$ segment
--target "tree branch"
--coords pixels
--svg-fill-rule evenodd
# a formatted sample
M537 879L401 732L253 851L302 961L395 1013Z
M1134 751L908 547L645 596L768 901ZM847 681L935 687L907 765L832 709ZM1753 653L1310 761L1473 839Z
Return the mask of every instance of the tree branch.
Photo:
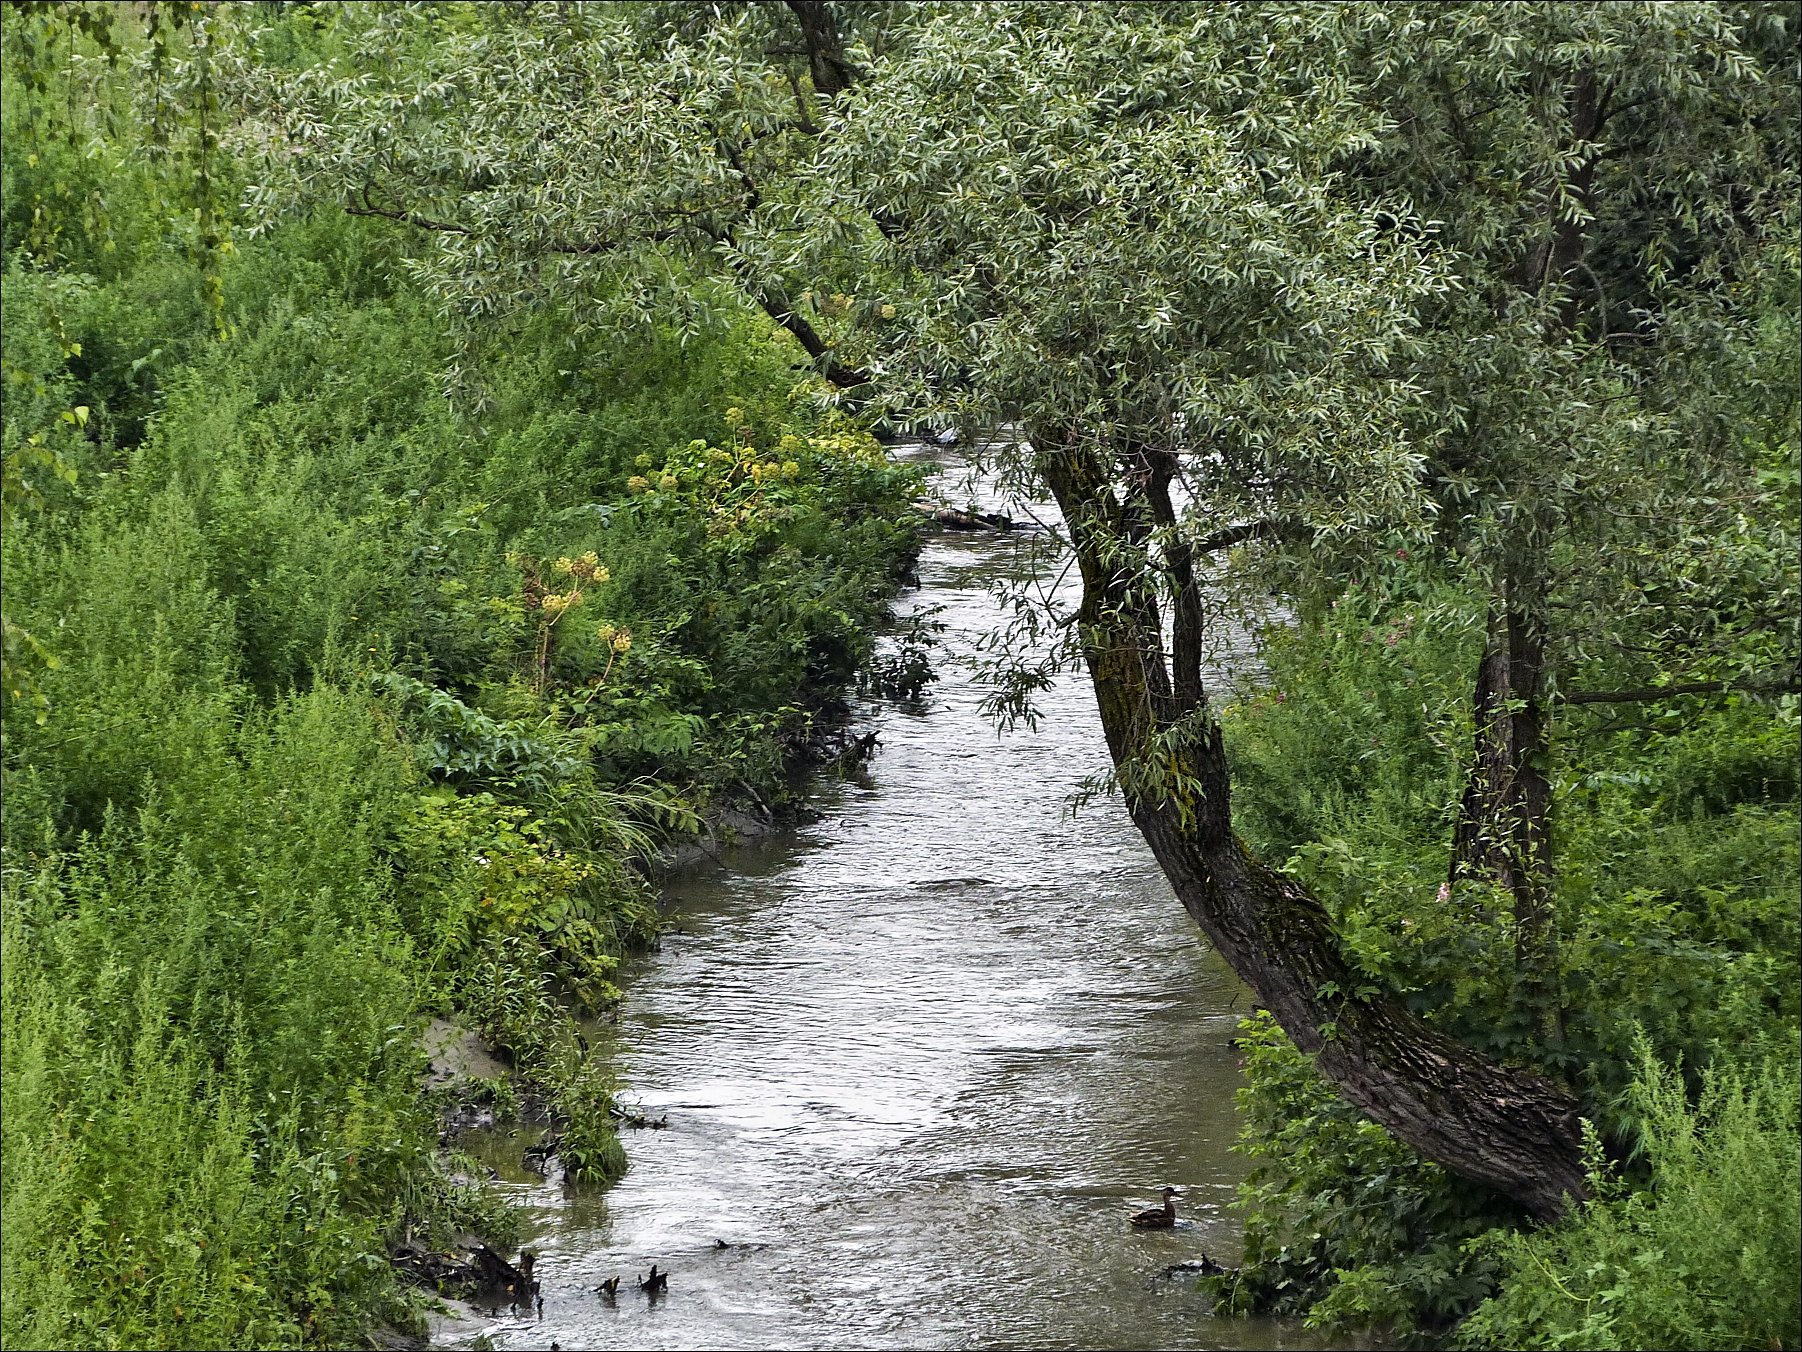
M377 217L411 225L425 230L469 236L475 233L472 228L455 223L436 220L410 211L379 208L370 203L365 189L363 196L363 206L347 205L343 208L347 214L365 217Z
M811 78L817 93L834 99L861 78L862 72L844 56L842 41L831 6L823 0L787 0L788 7L798 20L809 61Z
M1169 535L1163 551L1170 575L1172 594L1172 638L1171 671L1175 713L1179 717L1201 707L1207 697L1201 675L1204 617L1193 567L1194 547L1176 530L1177 518L1168 487L1178 468L1174 453L1153 451L1148 446L1141 451L1145 466L1146 492L1157 526Z
M1652 701L1670 697L1699 694L1717 694L1739 691L1755 693L1772 693L1791 692L1802 689L1802 681L1793 675L1779 680L1724 680L1688 683L1614 691L1590 692L1573 692L1559 696L1562 702L1568 704L1616 704Z
M360 192L361 205L347 204L343 209L348 215L386 219L429 231L474 237L478 232L474 227L455 222L436 219L411 210L377 207L371 200L369 190L366 185ZM550 239L543 246L551 252L572 255L596 255L614 250L629 242L667 242L681 235L682 226L672 226L635 236L633 241L614 239L579 241ZM703 207L677 213L684 216L697 217L713 207Z
M737 254L730 255L731 264L744 280L748 294L780 326L794 336L817 365L821 375L839 389L850 389L870 383L870 376L860 369L843 364L831 355L832 349L804 317L797 313L786 295L780 289L761 286L749 276L749 269Z
M1224 528L1196 540L1191 547L1194 554L1211 553L1243 543L1256 538L1272 538L1293 532L1294 527L1273 519L1265 519Z

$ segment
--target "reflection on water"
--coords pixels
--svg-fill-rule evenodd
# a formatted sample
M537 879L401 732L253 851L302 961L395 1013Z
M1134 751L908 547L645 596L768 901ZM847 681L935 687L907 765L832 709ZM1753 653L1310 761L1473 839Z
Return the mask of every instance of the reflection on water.
M1106 757L1086 680L1066 676L1045 697L1039 730L1000 734L978 711L979 690L942 654L962 652L1000 619L987 582L1017 567L1018 538L949 535L929 541L920 563L921 588L900 609L942 605L941 677L925 710L869 709L882 746L866 777L826 792L817 824L733 856L732 868L686 879L671 890L673 934L631 973L618 1036L624 1098L670 1126L626 1133L632 1171L608 1193L565 1198L561 1186L512 1175L540 1261L544 1311L504 1312L446 1333L463 1341L485 1331L497 1347L833 1347L837 1346L1312 1347L1325 1345L1292 1323L1213 1320L1190 1280L1163 1276L1165 1267L1204 1256L1235 1260L1237 1231L1225 1211L1243 1167L1234 1155L1236 1068L1228 1040L1248 998L1176 903L1118 802L1099 802L1068 820L1064 800ZM1168 1182L1182 1191L1178 1228L1137 1233L1125 1221ZM668 1294L653 1302L634 1287L654 1259L671 1272ZM625 1279L613 1305L590 1290L614 1274Z

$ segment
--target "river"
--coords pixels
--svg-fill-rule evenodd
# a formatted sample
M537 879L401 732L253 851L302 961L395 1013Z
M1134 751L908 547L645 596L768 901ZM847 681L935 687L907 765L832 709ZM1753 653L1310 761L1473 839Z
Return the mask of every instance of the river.
M1086 677L1065 675L1042 697L1039 729L1000 733L978 708L981 691L957 660L1002 619L991 582L1018 572L1034 537L950 534L929 538L900 614L941 606L940 678L920 711L872 701L858 712L881 746L864 774L820 790L817 821L681 878L667 890L671 933L628 973L617 1040L622 1099L668 1127L626 1132L631 1172L609 1191L574 1193L518 1170L519 1139L490 1140L488 1153L526 1213L527 1244L540 1252L543 1310L499 1311L440 1331L465 1345L479 1334L497 1348L891 1347L1281 1348L1328 1345L1292 1322L1215 1320L1192 1280L1163 1270L1205 1256L1235 1261L1238 1234L1227 1208L1246 1165L1231 1152L1239 1076L1229 1041L1249 997L1176 902L1117 799L1098 800L1071 818L1065 801L1107 758ZM1136 1232L1125 1220L1168 1183L1181 1191L1176 1229ZM668 1294L653 1301L633 1286L654 1260L670 1273ZM613 1304L590 1290L611 1275L623 1278Z

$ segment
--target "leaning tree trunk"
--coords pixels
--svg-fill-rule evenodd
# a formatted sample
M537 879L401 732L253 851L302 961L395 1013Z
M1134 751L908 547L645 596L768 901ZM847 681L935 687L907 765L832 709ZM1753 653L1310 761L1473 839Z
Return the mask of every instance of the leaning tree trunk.
M1131 813L1182 903L1211 941L1298 1046L1350 1101L1423 1156L1515 1200L1537 1218L1553 1219L1585 1191L1576 1103L1565 1090L1530 1072L1501 1066L1429 1025L1388 992L1356 998L1368 979L1350 967L1325 908L1303 885L1254 859L1231 829L1229 776L1220 731L1207 706L1201 670L1201 610L1188 556L1174 538L1168 487L1174 464L1168 456L1135 452L1121 494L1114 489L1111 459L1042 428L1034 428L1040 466L1064 515L1082 575L1081 639L1111 755ZM1164 653L1160 592L1153 570L1162 570L1174 609L1171 654Z

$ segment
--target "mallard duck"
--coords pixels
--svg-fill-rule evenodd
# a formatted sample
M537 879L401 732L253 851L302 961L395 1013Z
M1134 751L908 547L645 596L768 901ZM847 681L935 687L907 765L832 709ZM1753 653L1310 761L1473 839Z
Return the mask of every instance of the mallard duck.
M616 1297L620 1281L619 1275L615 1275L604 1281L592 1290L610 1302Z
M1132 1215L1128 1222L1135 1228L1168 1228L1174 1226L1176 1219L1176 1210L1172 1199L1180 1194L1174 1187L1166 1186L1162 1191L1163 1203L1161 1207L1148 1208Z

